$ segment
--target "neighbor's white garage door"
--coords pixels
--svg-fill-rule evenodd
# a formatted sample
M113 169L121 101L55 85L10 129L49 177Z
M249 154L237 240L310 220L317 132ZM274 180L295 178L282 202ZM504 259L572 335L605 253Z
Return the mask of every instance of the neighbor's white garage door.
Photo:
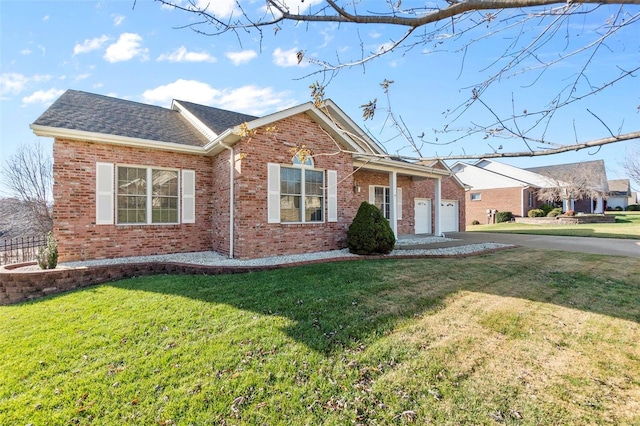
M457 200L442 200L441 205L440 215L441 227L441 232L459 232L458 210L459 206Z

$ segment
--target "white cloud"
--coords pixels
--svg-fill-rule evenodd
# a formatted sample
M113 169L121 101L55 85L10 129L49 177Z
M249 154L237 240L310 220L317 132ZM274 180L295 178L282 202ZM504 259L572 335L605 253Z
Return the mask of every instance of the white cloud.
M232 61L235 66L240 65L248 62L257 57L257 53L253 50L245 50L237 52L228 52L224 54L228 59Z
M279 48L276 48L273 53L273 61L277 66L286 67L299 66L303 67L308 66L308 62L304 60L298 64L297 54L299 50L296 46L293 48L285 51Z
M195 4L198 9L205 9L208 13L213 14L218 18L226 18L239 11L237 7L236 0L217 0L213 1L209 0L196 0Z
M29 77L22 74L14 73L2 73L0 76L0 97L5 98L5 95L14 95L19 93L26 89L27 85L32 82L36 82L37 83L49 81L52 77L49 75L36 75Z
M172 99L183 100L254 115L262 115L295 105L296 101L290 96L289 92L276 92L272 87L261 87L250 85L237 88L217 89L201 81L179 79L172 83L145 91L142 96L145 102L166 106L170 105Z
M209 14L214 15L218 18L226 18L241 13L237 7L236 0L217 0L213 1L209 0L195 0L195 7L187 0L176 0L173 2L177 6L192 10L198 9L199 10L206 10ZM171 10L176 8L172 5L163 4L160 9Z
M27 77L21 74L15 73L2 73L0 76L0 96L3 96L7 94L16 94L21 92L29 81Z
M186 47L182 46L172 52L160 55L157 59L158 61L181 62L216 62L217 59L206 52L188 52Z
M126 16L111 14L113 15L111 15L114 20L114 26L119 26L124 21L125 17Z
M75 81L80 81L88 78L92 75L89 73L83 73L85 74L80 74L75 77Z
M122 33L119 38L118 41L108 46L105 54L104 59L111 63L131 60L136 57L140 57L143 60L148 59L148 49L142 47L142 37L135 33Z
M323 0L308 0L304 1L296 0L282 0L278 2L283 7L287 9L292 13L297 14L303 14L307 13L312 6L319 4L323 2ZM263 12L268 11L269 15L273 14L275 18L281 17L281 13L276 9L272 7L269 7L267 1L266 4L259 9Z
M22 50L19 52L23 55L30 55L32 52L32 50L28 48L26 48Z
M83 43L74 45L74 55L88 53L92 51L100 49L109 39L109 37L103 34L101 37L90 39L85 39Z
M393 48L394 44L393 42L387 42L378 46L376 51L373 53L385 53L389 51Z
M50 16L49 15L45 15L42 19L43 22L45 22L49 20L50 18Z
M33 104L36 103L45 104L50 103L64 93L65 91L53 88L48 90L44 91L43 90L37 91L30 95L22 99L23 105Z
M172 83L158 87L154 89L146 90L142 96L145 102L161 105L168 106L172 99L181 99L202 104L210 104L220 92L205 83L193 80L187 80L179 79Z
M228 110L237 111L259 116L293 106L297 103L290 95L288 91L276 92L272 87L260 87L253 85L249 85L233 89L224 89L220 97L216 101L214 105Z

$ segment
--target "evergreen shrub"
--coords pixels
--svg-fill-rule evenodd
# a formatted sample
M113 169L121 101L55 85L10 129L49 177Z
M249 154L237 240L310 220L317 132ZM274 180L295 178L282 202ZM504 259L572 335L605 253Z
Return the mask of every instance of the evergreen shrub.
M513 216L512 212L508 211L504 212L497 212L496 215L496 223L499 223L508 222L512 220Z
M380 254L387 254L393 250L396 240L393 232L388 221L377 207L367 202L362 202L354 219L347 232L347 244L350 252L361 255Z

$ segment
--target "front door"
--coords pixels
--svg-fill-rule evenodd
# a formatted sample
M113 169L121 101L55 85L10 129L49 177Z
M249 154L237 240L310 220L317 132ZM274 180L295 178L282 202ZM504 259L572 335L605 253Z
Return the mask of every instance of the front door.
M424 198L414 198L414 213L415 223L414 230L415 234L431 234L431 200Z

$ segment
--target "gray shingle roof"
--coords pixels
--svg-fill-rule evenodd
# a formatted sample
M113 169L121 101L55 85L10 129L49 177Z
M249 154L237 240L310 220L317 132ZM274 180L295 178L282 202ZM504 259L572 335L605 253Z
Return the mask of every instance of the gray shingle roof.
M529 171L553 178L570 175L579 175L587 177L590 184L594 187L606 192L608 189L607 179L604 161L602 160L591 161L545 166L529 168L524 169Z
M630 189L630 179L619 179L615 180L608 180L609 190L611 193L630 194L631 190Z
M185 120L179 112L169 109L80 91L68 90L49 107L34 123L36 125L142 139L196 146L203 146L207 142L206 138Z
M197 104L185 101L176 100L208 127L218 135L227 130L245 122L252 121L258 117L212 107Z

